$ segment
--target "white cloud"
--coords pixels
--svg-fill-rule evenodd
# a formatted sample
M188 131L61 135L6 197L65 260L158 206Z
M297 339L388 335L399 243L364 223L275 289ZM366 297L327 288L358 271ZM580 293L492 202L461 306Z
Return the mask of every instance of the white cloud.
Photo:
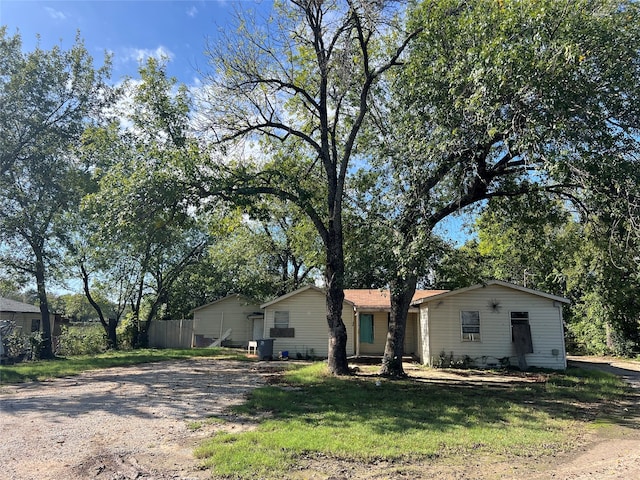
M62 11L56 10L50 7L45 7L45 9L48 14L52 19L57 20L66 20L67 17Z
M138 63L144 62L148 58L154 58L158 60L165 59L171 60L174 58L174 54L167 48L161 45L154 49L149 49L129 48L125 49L121 60L124 62L134 61Z
M191 6L186 12L187 15L192 18L196 16L198 12L198 10L195 6Z

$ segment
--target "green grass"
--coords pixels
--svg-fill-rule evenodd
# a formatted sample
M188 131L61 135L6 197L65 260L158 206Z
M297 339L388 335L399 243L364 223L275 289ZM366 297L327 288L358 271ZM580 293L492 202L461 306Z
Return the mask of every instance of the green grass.
M264 418L255 430L241 433L218 433L194 452L215 475L243 478L261 477L276 478L283 475L303 457L318 456L368 463L380 460L401 461L439 457L454 458L471 454L525 456L555 453L570 446L576 433L583 427L575 418L584 418L580 402L606 402L620 398L626 393L624 384L611 375L573 370L563 374L549 374L545 383L517 383L507 386L436 385L409 380L377 383L377 377L334 378L327 375L323 363L285 373L284 388L269 386L255 390L247 403L235 409L236 413Z
M207 349L145 349L126 351L117 351L88 356L78 356L41 361L29 362L12 365L0 366L0 385L4 385L29 381L40 381L52 378L78 374L84 371L119 366L123 366L195 357L214 357L247 360L246 356L229 349L221 348L209 348Z

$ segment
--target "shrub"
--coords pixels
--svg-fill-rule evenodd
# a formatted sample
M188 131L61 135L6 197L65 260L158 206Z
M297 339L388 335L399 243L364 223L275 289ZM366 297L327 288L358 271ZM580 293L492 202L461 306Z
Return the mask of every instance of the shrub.
M56 353L63 356L84 355L90 355L104 352L106 349L106 341L104 331L101 325L97 324L92 324L87 326L81 326L77 325L63 328L62 334L58 337L57 349Z
M14 331L9 335L3 337L4 354L7 363L18 363L27 360L40 360L44 346L44 341L42 332L33 332L29 334L23 334L18 331Z
M117 329L117 340L119 349L133 349L137 329L136 328L135 320L132 314L128 314L121 320L119 325Z

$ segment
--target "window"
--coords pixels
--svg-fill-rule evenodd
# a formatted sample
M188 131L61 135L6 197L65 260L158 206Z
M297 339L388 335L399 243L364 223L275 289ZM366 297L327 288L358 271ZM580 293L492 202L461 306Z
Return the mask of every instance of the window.
M274 327L269 329L269 333L270 337L279 338L295 338L295 328L289 328L289 311L274 311Z
M288 328L289 326L289 311L275 311L274 316L274 327L279 329L282 328Z
M461 323L462 341L470 341L479 342L481 337L480 336L480 318L479 311L461 311Z
M40 323L41 323L40 319L32 319L31 324L31 332L38 332L40 329Z
M360 342L365 343L374 343L374 335L373 314L359 314L359 320Z

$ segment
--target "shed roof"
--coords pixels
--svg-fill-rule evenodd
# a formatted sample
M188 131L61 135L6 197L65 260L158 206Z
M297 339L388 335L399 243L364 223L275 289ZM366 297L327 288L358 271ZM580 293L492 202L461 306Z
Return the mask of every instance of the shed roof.
M567 304L571 302L567 298L532 289L500 280L491 280L468 287L450 291L445 291L435 295L419 297L419 298L414 297L412 305L416 306L436 299L440 299L454 295L492 285L496 285L508 288L530 294L546 298L555 301Z
M221 298L214 301L198 307L194 308L191 312L192 313L211 306L225 301L234 298L244 301L248 305L258 305L258 302L246 296L241 294L237 294L233 293Z
M262 310L267 307L299 294L309 290L326 295L326 291L322 289L313 285L308 285L300 288L294 291L281 296L274 299L259 306ZM352 303L346 299L347 303Z
M37 306L17 301L2 297L0 297L0 311L3 312L26 313L40 313L40 308Z

